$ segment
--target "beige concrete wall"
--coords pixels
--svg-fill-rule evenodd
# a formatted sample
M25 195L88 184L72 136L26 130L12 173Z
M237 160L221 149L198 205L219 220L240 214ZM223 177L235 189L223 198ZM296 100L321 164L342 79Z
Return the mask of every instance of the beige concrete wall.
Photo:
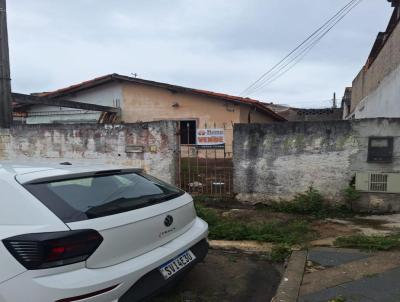
M363 69L358 75L353 82L351 110L353 112L358 103L378 88L381 82L397 68L400 64L400 23L394 30L383 48L371 66L366 70Z
M251 107L242 105L240 107L240 123L248 123L249 119L249 111L250 113L250 122L253 123L270 123L274 122L273 118L263 113L253 109Z
M233 137L233 124L242 122L243 118L247 123L247 117L250 107L243 105L237 105L214 98L204 96L185 93L178 93L170 91L166 89L131 83L123 84L122 121L129 122L167 120L179 120L192 119L197 121L197 128L222 128L227 129L225 138L228 149L231 149ZM266 114L255 112L252 115L252 122L266 123L272 122L272 118ZM174 104L179 104L179 107L173 107Z
M240 107L236 105L232 106L230 104L229 110L224 102L207 97L188 94L170 92L166 89L130 83L123 86L123 90L122 119L126 122L165 120L171 120L193 119L197 120L198 126L203 128L207 123L207 127L223 127L223 123L235 123L240 121ZM176 103L180 105L177 107L172 107Z

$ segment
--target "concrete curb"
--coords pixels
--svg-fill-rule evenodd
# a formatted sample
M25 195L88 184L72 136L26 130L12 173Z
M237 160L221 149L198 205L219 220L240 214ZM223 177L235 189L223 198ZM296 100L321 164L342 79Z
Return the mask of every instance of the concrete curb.
M226 251L233 250L238 251L249 254L267 254L271 252L273 244L269 243L262 243L254 241L236 241L214 240L209 240L210 248L218 250L228 250Z
M308 251L293 251L290 257L288 264L281 282L278 288L276 296L270 302L296 302L298 298L301 285L304 273L307 257Z

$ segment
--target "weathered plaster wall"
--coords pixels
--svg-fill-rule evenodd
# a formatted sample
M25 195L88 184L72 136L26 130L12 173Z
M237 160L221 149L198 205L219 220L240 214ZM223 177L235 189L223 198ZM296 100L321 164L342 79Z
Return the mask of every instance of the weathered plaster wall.
M400 64L396 69L383 79L378 87L359 102L354 111L355 117L357 119L365 118L386 117L400 117Z
M333 202L342 202L342 192L349 184L357 172L365 171L384 172L400 172L400 119L365 119L356 121L306 122L296 122L277 124L252 124L248 125L240 124L234 126L234 187L239 200L253 203L286 200L290 200L298 193L303 193L311 186L321 191L327 199ZM390 164L372 164L367 162L369 136L394 136L394 161ZM376 208L377 199L371 195L363 196L364 208ZM388 206L380 203L379 208Z
M376 90L380 86L382 81L394 71L400 64L400 22L392 33L377 57L369 68L364 67L353 81L351 111L353 112L358 104L365 98ZM381 99L375 99L376 102L382 103Z
M147 172L170 183L176 183L178 157L179 151L176 122L161 121L157 122L117 125L92 125L88 124L72 125L34 125L16 126L9 130L0 130L0 159L22 162L34 159L42 161L56 162L69 161L73 163L86 162L114 164L119 166L143 168ZM134 148L134 153L128 152Z

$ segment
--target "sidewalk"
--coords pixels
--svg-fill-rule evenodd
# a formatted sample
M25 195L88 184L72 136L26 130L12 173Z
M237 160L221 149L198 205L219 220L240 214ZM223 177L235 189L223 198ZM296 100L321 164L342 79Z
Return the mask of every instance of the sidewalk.
M307 263L300 289L298 302L326 302L330 301L363 302L400 302L400 288L397 281L400 280L400 252L387 252L367 253L356 250L348 249L324 248L316 248L309 250L307 258Z

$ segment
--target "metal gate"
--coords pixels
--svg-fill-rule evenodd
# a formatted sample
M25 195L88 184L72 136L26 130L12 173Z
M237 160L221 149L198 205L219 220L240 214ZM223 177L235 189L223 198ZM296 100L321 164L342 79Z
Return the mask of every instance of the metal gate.
M232 146L225 144L223 148L213 149L205 149L196 145L181 145L180 148L179 167L180 171L179 180L180 187L191 194L196 195L225 196L229 196L233 195L233 171L232 150ZM232 131L232 129L225 129L225 131Z

